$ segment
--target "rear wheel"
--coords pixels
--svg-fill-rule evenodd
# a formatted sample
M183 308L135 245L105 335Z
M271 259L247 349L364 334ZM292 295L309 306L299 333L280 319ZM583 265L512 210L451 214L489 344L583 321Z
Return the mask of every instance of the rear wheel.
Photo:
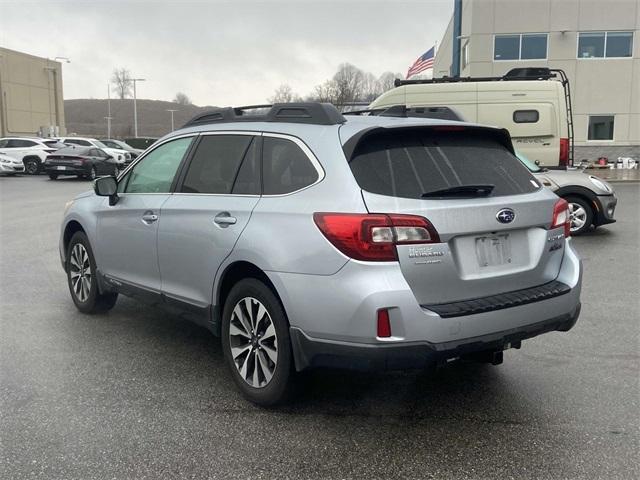
M39 163L37 160L33 159L26 159L23 161L25 168L25 172L30 175L35 175L39 173Z
M237 283L231 290L225 302L222 324L222 342L224 355L234 381L245 397L254 403L265 406L273 405L281 402L287 398L292 388L294 373L289 334L289 328L285 313L279 301L270 288L257 279L246 279Z
M51 180L56 180L58 177L58 175L56 174L51 173L48 175Z
M593 211L587 200L580 197L570 196L564 198L569 203L570 223L570 227L571 235L579 235L585 232L591 225L593 221Z
M96 179L97 177L97 171L94 165L91 169L87 178L92 181Z
M76 232L71 239L67 251L67 272L68 284L71 295L75 305L81 312L91 314L104 312L110 310L115 305L118 294L109 292L102 294L99 292L96 275L96 266L94 257L87 237L84 232Z

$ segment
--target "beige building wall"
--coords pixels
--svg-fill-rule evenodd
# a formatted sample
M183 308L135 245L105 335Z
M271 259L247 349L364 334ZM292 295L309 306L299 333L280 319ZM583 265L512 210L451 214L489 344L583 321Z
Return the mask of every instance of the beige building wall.
M628 145L640 145L640 0L463 0L461 30L461 76L501 76L511 69L532 66L545 66L563 69L568 75L572 91L575 137L576 145L591 146ZM603 58L577 59L578 32L634 31L633 58ZM516 34L520 33L547 33L547 60L494 61L494 35L499 34ZM614 115L614 141L587 141L589 115ZM437 52L445 58L436 58L436 68L451 63L452 49ZM445 35L452 39L452 30L448 29ZM465 43L468 62L464 62ZM434 68L437 77L444 75Z
M22 136L66 134L64 116L64 111L62 77L62 67L59 62L3 48L0 48L0 136Z

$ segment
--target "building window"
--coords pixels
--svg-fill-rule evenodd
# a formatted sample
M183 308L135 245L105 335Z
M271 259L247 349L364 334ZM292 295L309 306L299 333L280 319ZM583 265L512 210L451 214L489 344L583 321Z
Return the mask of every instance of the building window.
M633 32L580 32L578 42L578 58L625 58L632 57L633 36Z
M589 116L588 135L588 140L614 140L614 115L599 115L597 116Z
M534 34L522 34L496 35L494 38L494 60L538 60L547 58L547 45L548 35L545 33L538 33Z
M516 123L534 123L538 122L539 118L539 112L536 110L516 110L513 114L513 121Z

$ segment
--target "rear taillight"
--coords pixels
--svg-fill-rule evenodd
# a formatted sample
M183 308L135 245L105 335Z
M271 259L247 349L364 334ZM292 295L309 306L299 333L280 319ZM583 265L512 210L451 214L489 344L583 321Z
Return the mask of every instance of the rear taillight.
M559 166L565 167L569 167L569 150L570 144L568 138L560 138L559 164Z
M314 213L314 219L315 223L328 240L341 252L353 259L367 261L397 261L396 245L410 244L439 243L439 237L434 227L422 216L394 214L357 214L335 213Z
M564 227L564 234L567 239L570 235L570 216L569 207L567 201L563 199L559 199L554 205L552 223L550 228L558 228L562 226Z

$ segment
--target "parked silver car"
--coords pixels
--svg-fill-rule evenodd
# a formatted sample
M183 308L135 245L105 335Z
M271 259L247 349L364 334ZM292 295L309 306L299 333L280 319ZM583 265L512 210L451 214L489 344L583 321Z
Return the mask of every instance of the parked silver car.
M568 201L571 221L571 235L579 235L585 232L592 226L596 227L615 222L614 216L617 200L613 187L606 181L595 176L586 174L579 170L552 170L540 167L518 152L517 156L542 184L550 189L560 197Z
M296 371L321 366L359 369L424 367L465 357L500 364L504 348L520 348L522 340L550 331L567 331L574 326L580 311L581 263L570 243L568 203L544 188L516 158L507 131L453 121L413 118L344 116L328 103L276 104L263 115L250 115L247 110L226 108L204 113L150 147L117 178L98 178L93 191L81 195L67 205L61 229L60 253L73 301L79 310L90 314L111 309L120 293L173 307L221 336L223 352L237 387L253 402L266 405L281 401L290 389Z

